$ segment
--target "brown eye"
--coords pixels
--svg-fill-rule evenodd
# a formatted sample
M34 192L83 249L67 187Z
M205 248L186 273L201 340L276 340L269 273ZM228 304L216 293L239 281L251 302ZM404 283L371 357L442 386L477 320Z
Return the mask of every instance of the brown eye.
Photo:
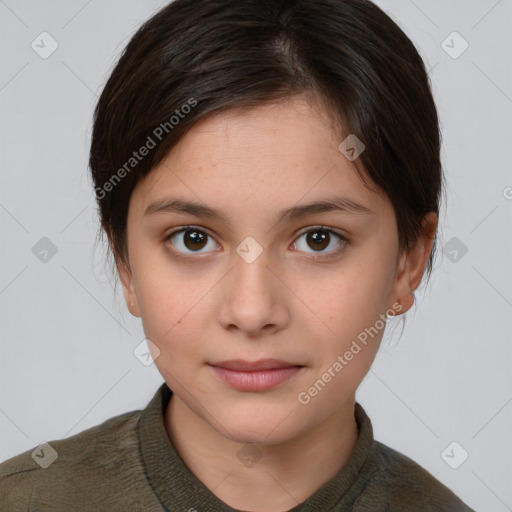
M321 227L317 227L303 233L297 240L294 245L297 250L312 254L319 253L321 257L325 255L327 257L338 254L345 246L347 242L345 238L340 234L331 229Z
M201 232L194 230L186 230L184 234L183 240L186 247L191 250L198 250L203 248L206 244L207 235Z
M216 249L217 245L209 235L203 231L193 228L183 228L168 235L165 240L170 242L174 249L185 254L198 253L203 249L207 247L210 242L212 250Z
M309 246L315 250L322 250L326 248L329 244L330 236L328 232L323 230L314 230L316 231L311 231L307 233L306 240Z

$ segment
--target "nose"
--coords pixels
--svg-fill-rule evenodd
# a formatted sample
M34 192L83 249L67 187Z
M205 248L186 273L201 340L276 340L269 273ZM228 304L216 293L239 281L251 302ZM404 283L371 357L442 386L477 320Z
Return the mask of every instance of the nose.
M270 267L265 251L257 259L249 263L236 254L234 258L234 266L225 279L218 313L220 322L225 329L232 330L238 330L252 337L275 332L286 327L289 320L289 312L287 304L290 294L283 282L287 281L280 271Z

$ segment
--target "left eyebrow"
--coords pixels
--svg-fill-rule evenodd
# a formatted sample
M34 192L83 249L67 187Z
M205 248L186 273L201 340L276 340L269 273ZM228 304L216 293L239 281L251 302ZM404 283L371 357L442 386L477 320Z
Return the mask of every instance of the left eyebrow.
M334 212L357 214L373 214L372 210L366 206L345 197L333 197L333 198L317 201L310 203L291 207L280 211L275 218L275 223L285 220L296 220L300 218L319 213ZM145 209L144 216L148 216L158 213L168 213L189 214L201 218L206 218L218 220L230 227L230 223L222 212L199 203L171 198L161 200L152 203Z
M332 212L336 212L358 214L369 214L373 213L371 209L359 203L347 198L338 196L333 198L318 201L303 205L296 206L280 211L276 218L276 223L286 219L295 220L302 217L318 213Z

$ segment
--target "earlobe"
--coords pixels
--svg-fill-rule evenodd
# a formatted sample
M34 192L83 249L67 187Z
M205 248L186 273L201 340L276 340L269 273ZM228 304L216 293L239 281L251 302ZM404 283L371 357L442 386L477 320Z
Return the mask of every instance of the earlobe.
M422 231L414 245L405 251L401 255L396 274L393 294L395 301L401 304L402 308L400 314L404 313L412 307L415 299L414 292L420 284L434 243L438 219L437 215L433 212L429 212L424 216L422 224Z

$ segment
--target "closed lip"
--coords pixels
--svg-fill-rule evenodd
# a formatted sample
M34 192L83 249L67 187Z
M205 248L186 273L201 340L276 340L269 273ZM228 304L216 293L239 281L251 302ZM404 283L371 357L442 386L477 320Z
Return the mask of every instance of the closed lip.
M293 363L278 359L265 359L254 361L238 360L223 361L209 364L211 366L227 369L232 371L245 372L254 372L286 368L301 367L304 365Z

